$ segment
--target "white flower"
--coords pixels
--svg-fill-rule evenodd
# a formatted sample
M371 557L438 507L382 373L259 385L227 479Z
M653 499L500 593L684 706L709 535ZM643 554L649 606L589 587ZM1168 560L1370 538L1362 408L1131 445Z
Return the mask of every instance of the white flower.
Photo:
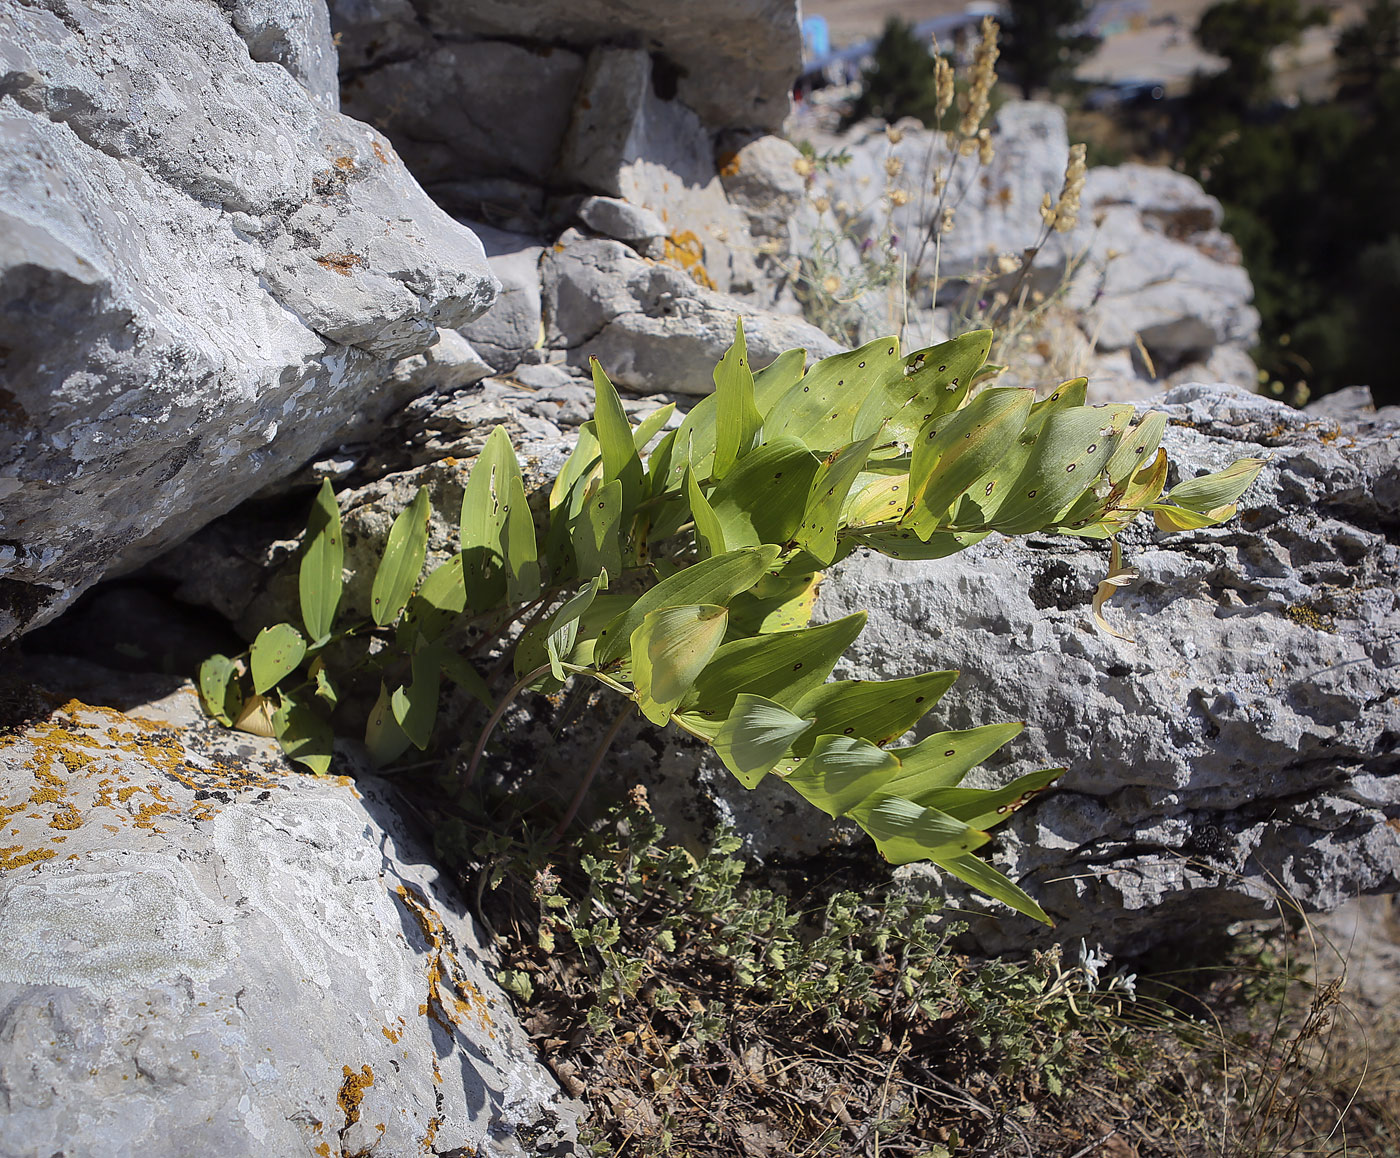
M1090 991L1094 991L1098 986L1100 970L1109 963L1109 956L1103 952L1102 946L1096 946L1094 950L1089 950L1085 940L1081 938L1080 969L1084 975L1086 986Z

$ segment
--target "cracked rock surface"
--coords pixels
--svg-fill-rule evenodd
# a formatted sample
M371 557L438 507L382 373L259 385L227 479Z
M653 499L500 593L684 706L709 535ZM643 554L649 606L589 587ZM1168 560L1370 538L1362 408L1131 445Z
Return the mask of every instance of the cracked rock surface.
M43 0L0 13L0 366L0 640L51 619L96 579L133 568L304 462L352 416L380 417L412 397L413 384L390 376L395 361L428 351L442 327L463 325L490 305L497 288L476 238L431 203L379 133L338 113L328 62L335 60L323 9L312 3L277 10L246 2L223 9L193 0L71 3Z
M30 674L58 697L24 728L0 737L0 815L6 819L0 878L0 1152L8 1158L47 1158L59 1152L96 1158L374 1153L379 1158L476 1153L487 1157L570 1152L578 1111L541 1066L490 970L489 956L462 903L406 832L386 783L373 777L319 779L290 770L272 742L219 729L203 720L193 687L165 677L122 676L73 661L48 660Z
M1125 559L1141 576L1111 600L1105 615L1136 643L1113 639L1092 626L1089 603L1108 562L1105 547L1064 538L993 539L945 560L904 564L873 556L847 560L823 587L817 614L828 619L865 606L871 619L838 675L887 679L930 668L959 668L961 679L935 711L939 727L959 728L1012 719L1026 720L1026 731L1008 746L997 774L1064 765L1065 776L1013 820L993 846L997 863L1032 892L1058 923L1057 939L1087 937L1120 952L1236 919L1277 915L1277 893L1310 910L1335 908L1350 896L1400 887L1400 425L1316 418L1233 388L1190 385L1174 389L1156 407L1171 416L1165 446L1182 477L1222 468L1237 457L1267 456L1270 462L1240 503L1240 516L1219 528L1163 536L1142 519L1122 537ZM1006 918L976 930L987 948L1010 948L1031 932L1028 921Z

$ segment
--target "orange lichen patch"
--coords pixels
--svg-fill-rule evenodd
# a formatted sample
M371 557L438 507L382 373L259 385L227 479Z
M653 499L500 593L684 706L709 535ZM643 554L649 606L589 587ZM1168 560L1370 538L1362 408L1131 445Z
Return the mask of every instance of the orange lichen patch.
M360 1120L360 1105L365 1095L365 1090L375 1083L372 1068L365 1063L358 1074L351 1070L349 1066L343 1066L344 1079L337 1094L337 1103L346 1117L346 1128Z
M313 1148L314 1153L321 1158L331 1158L331 1150L329 1144L323 1141Z
M726 150L717 158L720 177L733 177L739 174L741 167L738 151Z
M398 1021L399 1029L393 1029L388 1026L382 1027L381 1032L389 1042L396 1044L399 1042L404 1032L403 1020L401 1017Z
M665 251L664 260L688 272L692 279L702 286L714 290L716 286L703 265L704 247L697 235L691 231L685 231L667 236L664 245Z
M48 827L61 830L70 830L79 828L82 824L81 814L73 804L66 802L61 804L49 821Z
M159 833L160 820L205 821L236 797L265 792L278 786L287 775L279 766L243 768L216 754L197 754L180 741L170 725L71 700L47 719L0 739L0 761L7 773L0 785L0 824L16 823L10 834L25 840L24 821L35 822L27 840L32 845L54 839L44 829L70 832L93 822L113 834L132 827ZM0 870L32 866L55 855L53 850L14 845L0 859Z
M440 1114L430 1119L424 1137L419 1141L424 1153L430 1155L434 1152L433 1147L437 1134L443 1123L444 1119Z
M383 164L389 164L388 157L377 140L371 142L372 149L377 159Z
M450 945L446 929L440 918L427 901L415 891L401 885L395 890L402 904L416 919L429 947L429 958L426 971L428 982L428 1002L420 1007L420 1015L430 1016L450 1034L463 1027L468 1020L474 1021L480 1030L488 1030L494 1023L489 1013L487 1000L476 985L467 978Z
M365 259L358 254L348 253L331 253L315 259L318 264L325 268L333 270L343 276L349 277L357 266L366 264Z
M333 163L336 169L342 172L352 172L356 167L353 157L345 155L336 158Z
M6 847L0 847L0 870L13 870L27 866L32 866L36 868L39 862L58 856L56 850L40 848L26 851L22 845Z

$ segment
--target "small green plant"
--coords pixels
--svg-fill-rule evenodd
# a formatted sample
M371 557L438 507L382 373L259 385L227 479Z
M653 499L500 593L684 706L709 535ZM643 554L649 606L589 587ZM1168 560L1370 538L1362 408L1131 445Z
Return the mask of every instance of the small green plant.
M1204 528L1228 518L1263 461L1243 459L1221 473L1183 481L1165 497L1164 414L1136 421L1131 405L1086 407L1084 378L1068 382L1042 402L1029 389L989 388L971 398L993 338L985 329L905 356L890 337L806 367L803 351L790 351L755 374L741 327L714 372L715 388L648 452L672 412L665 407L634 428L602 367L593 362L596 409L550 491L544 537L538 536L518 462L502 427L492 432L465 485L458 552L419 583L428 547L428 495L424 488L395 521L373 581L370 621L339 616L344 560L338 509L328 485L316 500L300 563L301 627L282 622L262 630L244 658L213 656L201 668L200 687L211 714L228 724L255 722L316 773L328 770L333 736L330 712L355 668L378 674L379 688L363 737L380 765L430 745L443 674L490 704L487 679L448 642L452 629L470 620L514 667L516 682L498 700L461 774L465 791L506 708L526 689L557 691L573 679L593 680L626 700L608 741L631 710L702 739L749 790L771 775L829 815L854 819L892 864L925 859L1025 914L1049 922L1029 895L974 854L997 826L1062 770L1033 771L998 789L967 788L964 776L1023 729L1020 722L933 733L912 746L892 746L933 708L959 673L939 670L890 681L827 680L864 625L864 613L814 627L808 623L821 571L862 547L907 560L945 557L996 533L1046 532L1109 539L1148 509L1162 529ZM605 756L607 740L593 758L562 832Z

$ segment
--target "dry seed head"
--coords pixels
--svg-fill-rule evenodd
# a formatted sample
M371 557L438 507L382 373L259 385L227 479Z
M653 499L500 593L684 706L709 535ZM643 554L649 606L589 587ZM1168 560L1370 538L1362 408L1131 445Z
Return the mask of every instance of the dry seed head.
M823 289L827 294L834 295L840 290L840 280L835 274L826 276L822 284Z
M899 189L895 189L890 192L889 199L892 205L896 207L902 206L908 203L909 199L909 195L905 190Z
M1011 254L1002 254L997 257L996 262L996 269L998 274L1003 275L1010 274L1020 268L1021 262L1018 258Z
M820 196L813 199L813 204L819 213L826 213L830 206L830 200L825 196Z
M979 145L978 152L980 164L985 167L990 165L996 154L989 129L983 128L978 134Z
M974 137L989 109L990 92L996 81L995 65L999 55L997 43L999 28L995 21L989 16L982 19L981 26L981 40L975 51L969 88L959 105L963 114L959 124L959 132L964 137Z
M971 156L979 151L979 144L975 137L969 137L962 140L959 145L959 154L964 157Z
M811 159L804 156L793 161L792 166L795 172L805 178L811 177L815 171L815 166Z
M945 234L951 232L954 226L954 209L951 205L944 208L940 225L940 231Z
M894 179L898 177L902 172L904 167L902 160L894 156L889 156L884 163L884 168L889 178Z
M904 134L903 130L891 125L887 125L885 131L888 141L893 145L898 144L903 138Z
M1087 147L1082 144L1071 145L1063 184L1058 198L1054 203L1048 193L1043 198L1040 212L1045 223L1057 232L1065 233L1074 228L1077 223L1081 196L1086 174L1085 152Z
M953 67L944 56L936 56L935 61L935 82L936 114L940 120L953 102L955 88Z

